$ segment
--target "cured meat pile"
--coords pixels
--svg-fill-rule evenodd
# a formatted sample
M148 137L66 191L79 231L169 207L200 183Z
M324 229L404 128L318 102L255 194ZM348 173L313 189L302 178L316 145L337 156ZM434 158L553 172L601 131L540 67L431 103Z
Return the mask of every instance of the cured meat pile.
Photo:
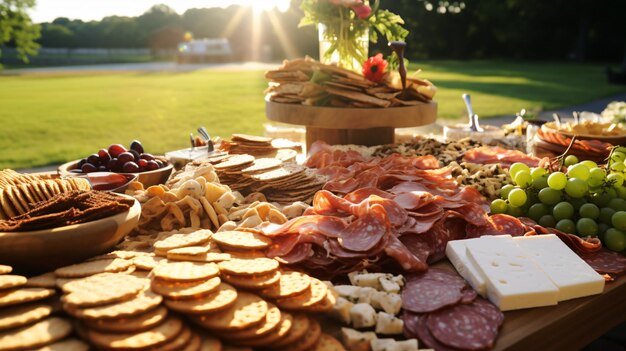
M425 271L428 263L437 261L445 256L445 248L449 240L469 238L466 228L470 225L476 227L489 225L486 200L472 187L459 187L451 175L451 168L438 168L439 162L431 156L419 157L404 157L397 155L367 160L359 153L351 151L328 152L324 151L310 158L308 163L323 166L318 172L330 177L330 181L315 195L312 208L305 212L304 216L292 220L282 225L265 224L261 229L265 235L273 239L273 243L266 253L269 257L275 257L289 264L297 264L326 276L331 276L356 270L392 264L406 271Z
M499 164L505 168L509 168L513 163L520 162L532 167L537 167L539 163L540 159L529 155L517 150L512 150L499 147L485 146L472 149L466 151L462 159L467 162L482 164Z
M478 350L491 349L498 335L498 331L504 320L504 316L500 310L488 301L480 297L454 272L435 268L431 268L424 274L407 276L407 284L402 292L404 331L407 338L417 337L425 346L439 351L454 350Z

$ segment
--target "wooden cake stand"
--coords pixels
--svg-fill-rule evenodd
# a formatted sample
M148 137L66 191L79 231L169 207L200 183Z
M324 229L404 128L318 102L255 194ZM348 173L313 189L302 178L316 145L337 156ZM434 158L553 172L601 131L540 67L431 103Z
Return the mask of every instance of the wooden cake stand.
M395 128L417 127L435 122L437 113L437 102L432 102L411 106L384 108L342 108L309 106L297 104L276 103L266 99L266 115L268 119L273 121L306 126L306 142L308 150L314 141L320 140L332 145L341 144L353 144L370 146L394 143Z

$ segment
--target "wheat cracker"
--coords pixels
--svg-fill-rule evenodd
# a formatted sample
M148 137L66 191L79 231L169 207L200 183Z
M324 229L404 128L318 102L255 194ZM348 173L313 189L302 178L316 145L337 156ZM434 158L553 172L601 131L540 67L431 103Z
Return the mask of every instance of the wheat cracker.
M173 338L167 342L158 346L158 351L179 351L188 344L191 340L193 335L191 330L188 326L184 325L183 326L182 330Z
M52 289L40 288L32 288L24 288L12 289L5 291L0 292L0 307L24 303L44 299L52 295L56 292Z
M283 318L280 309L269 302L267 313L262 323L245 329L234 331L224 331L220 335L231 340L248 339L253 339L262 337L278 328ZM256 346L254 345L245 345L248 346Z
M318 341L321 335L321 327L318 321L311 319L309 327L301 338L297 339L293 342L277 349L281 351L304 351L308 350L315 345Z
M4 275L0 275L0 290L8 289L18 287L23 285L27 283L27 278L23 276L6 274Z
M48 288L52 289L56 288L56 280L54 272L49 272L28 278L25 286L31 287L35 287Z
M298 314L294 316L292 326L288 332L280 339L273 343L273 347L276 348L284 346L290 344L303 337L314 321L308 317L304 314Z
M165 304L171 309L182 313L193 314L199 314L212 313L226 309L233 305L237 299L239 293L230 285L225 283L221 283L216 291L206 296L199 298L188 300L165 300Z
M0 330L3 330L17 327L33 323L47 317L53 313L54 309L51 305L43 303L34 303L32 304L27 304L14 306L0 310Z
M168 259L174 261L182 261L201 262L208 263L215 262L219 262L226 261L231 259L231 255L226 253L220 253L210 252L205 254L197 255L192 255L172 254L168 253Z
M0 332L0 350L19 350L38 347L46 345L63 338L70 334L72 330L71 323L65 319L57 317L52 317L40 321L34 324L15 329Z
M290 314L281 310L281 319L277 327L272 330L268 333L259 337L244 339L237 340L236 342L238 345L254 347L266 347L272 345L273 347L275 342L283 339L289 332L292 329L294 321L294 317ZM307 326L308 324L308 320L306 320Z
M150 271L159 265L167 263L167 259L163 257L153 256L139 256L132 259L133 263L137 269L146 271Z
M78 307L86 307L102 305L128 300L138 295L145 287L144 280L131 275L123 274L111 274L104 277L98 277L94 279L90 279L92 276L76 282L68 283L65 287L66 291L69 290L69 294L62 297L62 301L70 305ZM67 285L70 285L69 289Z
M306 291L311 286L311 277L304 273L293 271L288 272L283 272L278 283L265 289L260 292L264 297L275 299L288 297L300 294Z
M90 276L98 273L109 272L117 272L124 271L131 267L133 263L130 261L116 258L114 259L109 259L85 262L64 267L55 270L55 274L57 277L68 278L78 278Z
M197 351L221 351L223 350L223 346L221 340L217 338L207 335L205 335L202 337L200 349Z
M328 289L326 296L319 302L312 305L308 307L308 311L313 312L319 313L323 313L331 311L335 305L337 300L337 295L332 289Z
M278 269L279 263L275 260L261 257L257 258L249 258L235 257L228 261L219 262L219 266L220 270L225 273L235 275L262 275L271 273Z
M168 259L170 255L189 255L193 256L205 254L209 252L210 251L210 247L206 245L204 246L191 246L173 249L168 251L167 253Z
M159 307L137 315L126 318L108 319L84 320L84 322L87 327L105 332L114 333L122 333L141 332L150 329L164 321L168 315L168 309L160 305Z
M164 239L156 241L153 245L156 250L163 251L167 251L178 248L190 246L197 246L205 243L209 241L213 233L209 230L203 229L205 230L198 230L191 233L180 233L169 236Z
M202 343L202 339L199 334L195 333L197 332L192 332L191 338L190 340L184 348L180 349L180 351L200 351L200 350Z
M152 273L155 278L169 281L182 282L196 281L199 280L206 279L217 276L219 273L219 267L213 263L205 263L207 264L188 262L173 262L167 263L158 266L153 269Z
M90 351L90 346L84 342L80 340L76 339L70 337L63 340L52 343L40 348L32 351Z
M134 298L122 302L109 305L99 306L84 308L76 308L72 306L64 305L64 309L70 314L82 319L98 319L103 318L108 319L121 318L125 318L137 315L146 312L155 308L161 303L163 299L160 295L156 294L149 290L145 290Z
M213 235L213 240L222 246L232 249L259 250L267 248L272 242L272 240L262 235L250 232L236 231L224 231L222 232L218 232Z
M237 276L233 275L223 274L222 278L226 281L235 286L246 289L257 290L263 289L268 287L279 282L281 275L280 271L277 270L269 274L260 276Z
M276 304L281 308L293 310L299 310L306 309L322 301L327 296L328 288L326 284L317 279L312 278L310 288L301 294L285 298L276 299Z
M0 265L0 275L2 275L7 274L12 272L13 268L11 266L5 265Z
M317 342L311 350L312 351L346 351L345 347L343 346L341 342L334 337L326 333L322 333L319 338Z
M238 297L234 304L229 308L225 310L200 317L200 324L205 327L214 330L226 331L244 329L262 322L268 311L268 303L258 296L247 292L238 292Z
M99 347L110 350L138 350L161 345L166 343L176 337L181 331L183 327L183 323L179 318L173 317L168 317L168 319L161 324L153 328L143 332L137 333L105 333L93 330L87 330L86 335L92 343Z
M177 283L169 282L158 279L152 280L151 289L158 294L162 295L167 298L175 300L180 299L190 299L197 298L208 295L216 291L220 285L221 281L219 277L214 277L207 280L188 283Z

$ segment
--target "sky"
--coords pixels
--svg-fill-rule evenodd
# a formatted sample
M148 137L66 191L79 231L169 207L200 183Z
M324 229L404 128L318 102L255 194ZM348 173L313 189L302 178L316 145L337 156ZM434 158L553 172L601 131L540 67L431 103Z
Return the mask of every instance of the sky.
M287 9L289 5L289 0L39 0L35 8L29 12L35 23L50 22L58 17L67 17L71 19L92 20L99 20L104 17L113 15L126 16L139 16L155 4L163 4L167 5L175 10L180 14L184 13L187 9L192 8L226 7L235 4L246 5L250 5L258 9L268 9L276 6L283 11Z

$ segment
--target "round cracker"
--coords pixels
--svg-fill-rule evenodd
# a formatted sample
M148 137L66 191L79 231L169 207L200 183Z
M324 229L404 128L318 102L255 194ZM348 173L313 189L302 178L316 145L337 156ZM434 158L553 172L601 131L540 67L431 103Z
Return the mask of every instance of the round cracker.
M221 283L216 292L201 298L190 300L165 300L165 304L171 309L179 312L191 314L200 314L211 313L223 310L233 305L237 299L238 293L231 285L225 283Z
M90 328L105 332L116 333L128 333L144 331L150 329L164 321L168 315L168 309L162 306L160 306L152 310L128 318L110 319L84 320L85 324Z
M62 299L65 303L79 307L85 307L103 305L128 300L138 295L145 287L144 280L127 274L111 274L105 277L98 277L94 280L92 276L70 284L71 293L62 297Z
M119 273L101 273L83 278L73 279L57 278L57 285L66 293L70 293L91 290L96 286L108 286L112 282L118 282L123 283L134 278L128 278L131 274ZM134 277L135 281L137 278L141 282L145 282L140 278Z
M115 258L116 259L109 259L85 262L60 268L54 271L57 277L68 278L76 278L85 277L106 272L118 272L126 270L132 266L132 262L127 260Z
M182 331L174 338L164 344L159 345L158 348L159 351L180 351L184 347L191 341L193 334L191 330L187 325L183 325Z
M293 310L298 310L307 309L323 300L327 295L329 287L318 279L312 278L310 288L301 294L286 298L277 299L276 304L281 308Z
M234 305L227 309L219 312L202 316L199 320L201 325L212 330L239 330L244 329L262 322L268 311L268 303L258 296L247 292L239 292Z
M3 330L17 327L33 323L47 317L53 312L54 308L48 304L36 303L34 304L19 305L0 310L0 330Z
M141 293L132 299L122 302L110 305L82 308L76 308L68 305L64 305L64 309L69 313L79 318L90 319L96 319L103 318L107 319L121 318L133 316L146 312L157 307L162 301L162 297L148 290Z
M152 280L151 287L153 291L170 299L190 299L205 296L216 291L222 280L218 277L214 277L207 280L189 283L174 283L156 279Z
M92 343L99 347L111 350L137 350L150 347L153 347L164 344L176 337L181 331L183 327L183 323L179 318L169 317L168 319L154 328L140 333L105 333L93 330L87 330L86 335Z
M325 333L322 333L319 338L318 342L315 345L310 351L346 351L342 343L332 336Z
M71 333L72 329L71 323L64 319L56 317L51 317L30 325L16 329L0 332L0 344L2 350L10 350L34 348L49 344L65 337Z
M209 230L198 230L191 233L180 233L171 235L161 240L156 241L153 245L156 250L163 251L167 251L178 248L190 246L197 246L205 243L210 240L211 236L213 233Z
M272 243L271 239L262 235L250 232L238 231L221 231L223 232L218 232L213 235L213 240L222 246L233 249L260 250L267 248Z
M51 344L45 346L34 351L90 351L90 346L84 342L80 340L72 338L68 338L61 341L58 341Z
M301 338L306 332L308 330L311 323L311 319L304 314L297 314L293 319L292 327L288 331L283 337L277 341L273 343L273 347L279 347L287 345Z
M207 335L202 336L201 346L199 350L200 351L221 351L222 349L222 343L220 339Z
M202 342L202 338L196 333L192 333L191 339L187 345L185 347L180 350L182 351L200 351L200 349ZM219 351L219 349L214 349L215 351Z
M250 258L234 257L227 261L223 261L219 263L220 270L225 273L235 275L263 275L271 273L277 269L279 265L278 261L267 258Z
M286 312L281 312L281 320L277 328L276 328L269 333L265 335L259 337L239 340L233 341L240 345L246 346L257 347L266 347L271 345L274 346L274 342L280 340L286 336L292 328L294 321L292 315ZM308 328L308 320L305 318L305 322Z
M282 319L282 315L280 309L272 304L268 304L268 310L264 320L261 324L253 326L253 327L231 332L224 332L219 335L225 338L234 340L241 339L245 339L258 338L264 336L279 327ZM249 346L255 346L253 345L246 345Z
M283 272L278 283L265 289L260 292L264 297L275 299L280 298L284 298L300 294L306 291L311 286L311 277L307 274L295 271Z
M53 295L55 291L51 289L41 288L19 288L0 292L0 307L24 303L43 299Z
M21 286L27 283L27 278L23 276L6 274L4 275L0 275L0 290L8 289Z
M167 263L167 259L163 257L153 256L139 256L132 259L133 263L137 269L141 270L150 271L156 267L161 264Z
M322 313L331 311L335 305L337 300L337 295L332 289L328 289L326 296L323 300L315 304L311 305L308 309L308 311L313 312Z
M308 350L316 344L319 339L321 335L321 327L318 321L312 319L310 322L309 327L304 334L304 335L293 342L284 346L279 349L282 351L299 351Z
M13 268L11 266L5 265L0 265L0 275L11 273Z
M196 281L217 276L219 273L219 267L214 263L205 263L207 264L188 262L173 262L171 263L165 263L154 268L152 272L155 278L170 281L181 282Z
M277 270L267 275L259 276L241 276L231 275L225 274L222 276L224 280L237 287L254 290L258 290L266 288L279 282L281 275L280 271Z
M48 288L52 289L56 288L56 280L55 276L53 272L49 272L44 274L28 278L27 283L24 285L31 287L35 287Z

